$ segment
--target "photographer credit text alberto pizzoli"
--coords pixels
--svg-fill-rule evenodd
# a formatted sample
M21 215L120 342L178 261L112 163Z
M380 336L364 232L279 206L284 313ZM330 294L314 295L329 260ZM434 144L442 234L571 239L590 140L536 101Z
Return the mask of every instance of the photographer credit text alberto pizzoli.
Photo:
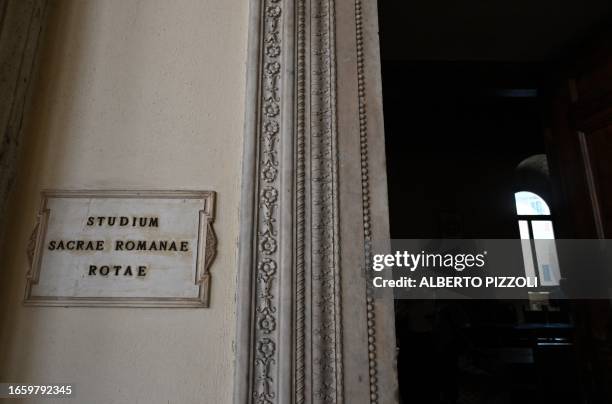
M374 254L371 269L378 275L371 278L374 288L497 288L535 288L539 286L537 277L495 276L486 276L482 273L486 267L487 250L477 254L447 254L419 252L415 254L407 251L397 251L393 254ZM422 273L417 274L418 276L403 276L386 279L379 273L385 269L396 270L407 270L413 275L419 270L447 270L461 273L465 270L480 270L478 274L471 275L426 276Z

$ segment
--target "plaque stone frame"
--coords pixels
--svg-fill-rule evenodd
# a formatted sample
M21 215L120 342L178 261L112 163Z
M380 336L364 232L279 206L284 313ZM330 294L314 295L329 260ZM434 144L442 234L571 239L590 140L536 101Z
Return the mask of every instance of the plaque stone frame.
M30 239L27 253L30 266L28 270L24 300L24 305L32 306L131 307L196 308L209 308L211 278L210 267L216 255L217 249L217 240L213 227L215 215L215 208L216 192L209 191L122 190L42 190L37 223ZM32 294L32 286L38 283L41 270L42 253L41 249L44 242L50 211L47 204L51 198L109 198L132 199L203 199L203 204L194 220L198 221L196 263L194 282L198 287L198 297L83 297L61 296L37 296Z

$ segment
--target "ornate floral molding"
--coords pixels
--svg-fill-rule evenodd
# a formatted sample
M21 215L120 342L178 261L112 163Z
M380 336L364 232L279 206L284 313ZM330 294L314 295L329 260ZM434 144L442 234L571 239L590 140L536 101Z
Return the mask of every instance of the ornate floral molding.
M350 5L355 1L359 82L359 118L365 120L365 93L363 89L363 40L359 0L251 0L251 22L249 42L248 84L241 223L240 259L238 281L238 315L235 404L336 403L353 402L350 397L345 398L345 377L343 351L341 269L339 159L336 53L336 2L343 1ZM364 241L369 241L367 129L365 122L360 126L361 154L349 156L362 161L361 173L363 201L356 204L364 213ZM372 348L357 355L370 365L372 395L361 399L376 401L376 350ZM368 332L374 333L372 297L368 295L367 316ZM366 296L358 296L355 300L366 305Z
M259 140L259 194L257 214L258 216L256 242L258 247L257 255L255 295L256 299L254 335L256 348L254 355L255 377L252 392L254 402L258 404L271 404L277 402L278 396L274 374L277 370L278 356L277 348L278 298L278 276L277 271L279 263L278 247L279 199L279 136L281 125L281 60L282 52L281 48L282 0L266 0L264 4L263 52L262 57L263 66L261 84L261 116Z

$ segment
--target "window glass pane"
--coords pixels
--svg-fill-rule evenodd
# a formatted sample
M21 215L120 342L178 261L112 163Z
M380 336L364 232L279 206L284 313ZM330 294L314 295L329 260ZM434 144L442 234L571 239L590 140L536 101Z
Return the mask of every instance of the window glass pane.
M532 227L534 239L542 239L547 240L555 238L553 228L552 221L546 220L535 220L530 223L532 223Z
M523 191L515 193L515 198L517 213L519 215L550 215L550 210L548 206L544 200L536 194L530 192Z
M528 222L524 220L520 220L519 223L520 238L529 240L529 235Z
M560 274L556 246L554 240L554 235L553 226L551 221L535 221L531 221L532 229L535 241L536 256L538 264L538 270L540 277L541 284L545 286L554 286L559 285Z
M528 221L521 220L519 223L519 228L521 239L522 255L523 255L525 275L528 277L536 277L535 272L532 251L531 243L529 237Z

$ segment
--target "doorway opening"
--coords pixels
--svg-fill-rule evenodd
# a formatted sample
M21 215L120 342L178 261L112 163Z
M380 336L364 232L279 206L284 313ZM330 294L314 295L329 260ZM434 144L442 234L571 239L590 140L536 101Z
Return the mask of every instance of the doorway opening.
M612 5L609 1L520 1L507 3L470 1L378 0L391 238L396 239L430 239L434 238L495 239L606 238L612 216L612 200L608 199L612 169L612 116L601 111L612 111L612 49L609 45ZM395 300L400 402L425 404L612 403L612 325L609 301L551 301L534 296L531 300L497 301ZM564 274L554 251L538 251L534 243L524 269L555 290L569 274Z

